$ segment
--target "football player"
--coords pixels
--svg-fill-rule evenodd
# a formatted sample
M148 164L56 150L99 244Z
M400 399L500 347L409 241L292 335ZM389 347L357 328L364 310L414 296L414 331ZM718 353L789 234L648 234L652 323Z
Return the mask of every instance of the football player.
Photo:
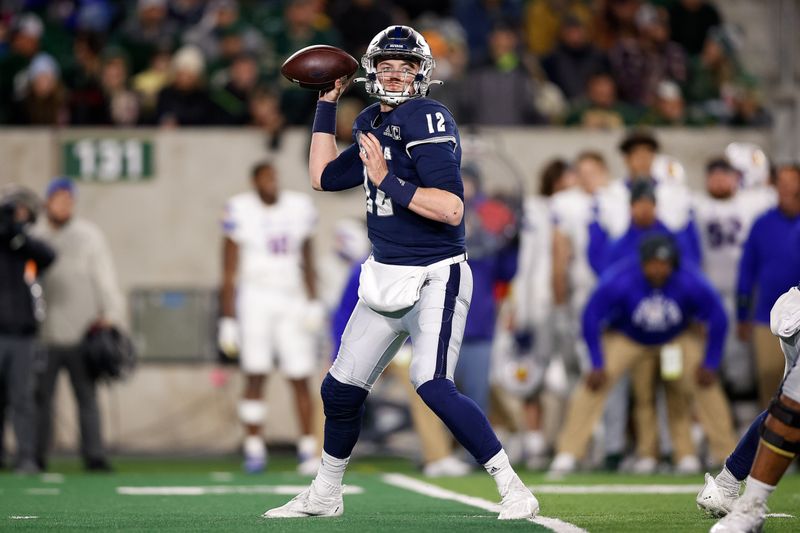
M267 462L267 451L261 434L267 411L263 395L266 378L277 365L292 385L302 434L298 442L299 471L312 475L316 462L317 444L312 432L312 406L307 379L315 372L317 361L315 334L321 325L324 310L317 300L314 264L312 258L311 236L316 225L317 213L310 197L302 193L279 190L275 167L265 161L254 166L251 174L253 190L233 197L228 201L224 218L223 269L221 300L222 316L219 323L219 347L229 357L239 356L241 368L245 376L245 389L239 405L239 416L246 429L244 444L245 470L252 473L263 471Z
M461 149L458 130L449 110L427 96L434 64L429 45L418 32L407 26L392 26L375 35L360 63L366 71L366 91L381 101L365 109L354 122L355 143L339 154L335 142L336 105L346 85L338 79L334 88L319 95L308 162L312 188L322 191L338 191L364 186L368 231L373 253L362 267L358 302L343 333L339 353L321 388L326 419L321 466L312 485L286 504L263 514L268 518L338 516L343 513L342 478L359 435L365 399L378 377L408 337L414 342L409 374L419 396L494 479L502 499L499 519L529 519L538 512L539 503L515 472L481 408L455 388L453 378L471 298L472 279L465 248L463 186L460 174Z
M722 297L729 320L733 323L735 315L736 276L737 270L731 265L738 265L741 257L743 246L753 222L765 209L761 202L754 201L750 190L739 190L743 172L733 166L726 158L714 158L706 164L706 192L693 195L693 213L700 240L703 269L712 284L719 292ZM728 386L736 393L744 393L755 388L753 358L749 344L737 339L735 328L730 327L722 367L722 373Z
M769 408L757 417L716 479L706 473L706 485L696 499L699 507L716 516L726 515L710 529L711 533L740 533L761 531L767 514L766 501L790 464L800 451L800 370L796 364L800 355L800 287L794 287L785 293L777 300L770 313L770 326L772 333L778 337L786 362L786 369L782 383ZM733 474L740 469L747 475L744 493L739 498L740 484L744 477Z

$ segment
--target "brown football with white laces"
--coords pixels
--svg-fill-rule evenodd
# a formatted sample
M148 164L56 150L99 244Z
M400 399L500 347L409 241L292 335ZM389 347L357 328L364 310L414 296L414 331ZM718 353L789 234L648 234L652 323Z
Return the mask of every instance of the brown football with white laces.
M327 45L314 45L299 50L287 59L281 67L281 72L287 79L303 88L319 91L325 91L331 89L338 78L353 76L358 69L358 62L350 54L336 47Z

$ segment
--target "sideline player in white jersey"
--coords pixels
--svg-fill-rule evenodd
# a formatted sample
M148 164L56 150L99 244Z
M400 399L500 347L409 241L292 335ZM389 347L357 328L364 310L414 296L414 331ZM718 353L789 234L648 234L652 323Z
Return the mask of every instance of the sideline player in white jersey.
M419 33L407 26L391 26L374 37L360 63L366 71L366 91L381 101L361 112L354 124L355 143L339 154L335 140L336 106L344 85L338 79L334 88L319 95L308 162L312 188L322 191L339 191L363 186L366 194L368 232L373 254L362 266L358 302L343 333L339 353L320 388L326 417L323 451L319 471L311 486L286 504L265 512L265 518L331 517L343 514L342 479L359 435L365 399L382 372L409 336L414 346L409 373L418 395L494 479L502 499L499 519L531 519L539 510L538 502L516 474L481 408L455 388L453 379L472 295L472 274L466 260L463 183L460 175L461 147L458 129L449 111L437 101L427 98L434 62L429 45Z
M735 322L737 271L743 247L755 219L769 207L765 203L766 195L761 192L751 194L752 189L739 190L743 174L722 157L708 161L706 168L706 192L695 194L693 200L693 214L700 239L702 254L702 268L713 285L721 295L731 324ZM722 368L722 374L728 387L736 394L745 393L755 388L753 358L749 344L737 339L736 328L729 328Z
M238 354L245 381L243 397L239 405L239 416L246 429L244 470L253 473L261 471L266 467L267 452L261 431L268 411L263 397L266 377L277 367L289 381L293 390L302 435L298 443L299 472L311 475L316 464L317 445L312 430L312 404L308 388L308 379L317 369L316 331L321 327L324 310L317 300L314 263L312 257L311 237L317 221L316 209L308 196L302 193L280 190L275 169L271 163L263 162L254 166L251 174L253 190L233 197L228 201L223 222L223 272L218 343L221 350L232 358Z
M555 306L566 306L576 339L580 338L579 324L583 308L596 282L596 277L590 265L588 256L589 236L588 229L592 221L598 201L598 196L610 183L607 165L602 155L597 152L583 152L577 156L574 166L578 186L569 188L554 194L550 203L553 227L553 298Z

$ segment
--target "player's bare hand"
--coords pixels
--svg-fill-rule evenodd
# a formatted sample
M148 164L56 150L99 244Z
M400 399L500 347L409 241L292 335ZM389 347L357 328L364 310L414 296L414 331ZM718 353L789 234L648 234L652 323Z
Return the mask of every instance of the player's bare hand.
M696 379L698 384L702 387L707 387L713 384L716 380L717 376L715 371L702 366L700 366L696 372Z
M320 91L320 99L332 103L337 103L339 99L349 85L350 78L346 77L342 77L344 78L337 79L333 88L325 92Z
M749 322L739 322L737 325L737 338L743 342L749 342L752 337L752 323L748 321Z
M587 387L592 391L598 391L606 385L608 379L605 370L601 368L597 368L592 370L587 377L586 380Z
M374 135L370 133L360 135L360 157L367 171L368 176L370 180L375 186L379 186L388 173L388 168L380 142Z

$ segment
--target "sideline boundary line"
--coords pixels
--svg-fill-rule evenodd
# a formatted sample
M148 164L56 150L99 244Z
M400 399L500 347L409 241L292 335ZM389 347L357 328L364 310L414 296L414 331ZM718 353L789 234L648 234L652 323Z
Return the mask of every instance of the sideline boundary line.
M439 487L402 474L392 473L380 476L383 482L390 485L428 496L440 499L454 501L494 513L499 513L500 505L482 498L465 495ZM575 525L558 519L541 516L538 516L530 521L550 529L556 533L587 533L585 530Z

